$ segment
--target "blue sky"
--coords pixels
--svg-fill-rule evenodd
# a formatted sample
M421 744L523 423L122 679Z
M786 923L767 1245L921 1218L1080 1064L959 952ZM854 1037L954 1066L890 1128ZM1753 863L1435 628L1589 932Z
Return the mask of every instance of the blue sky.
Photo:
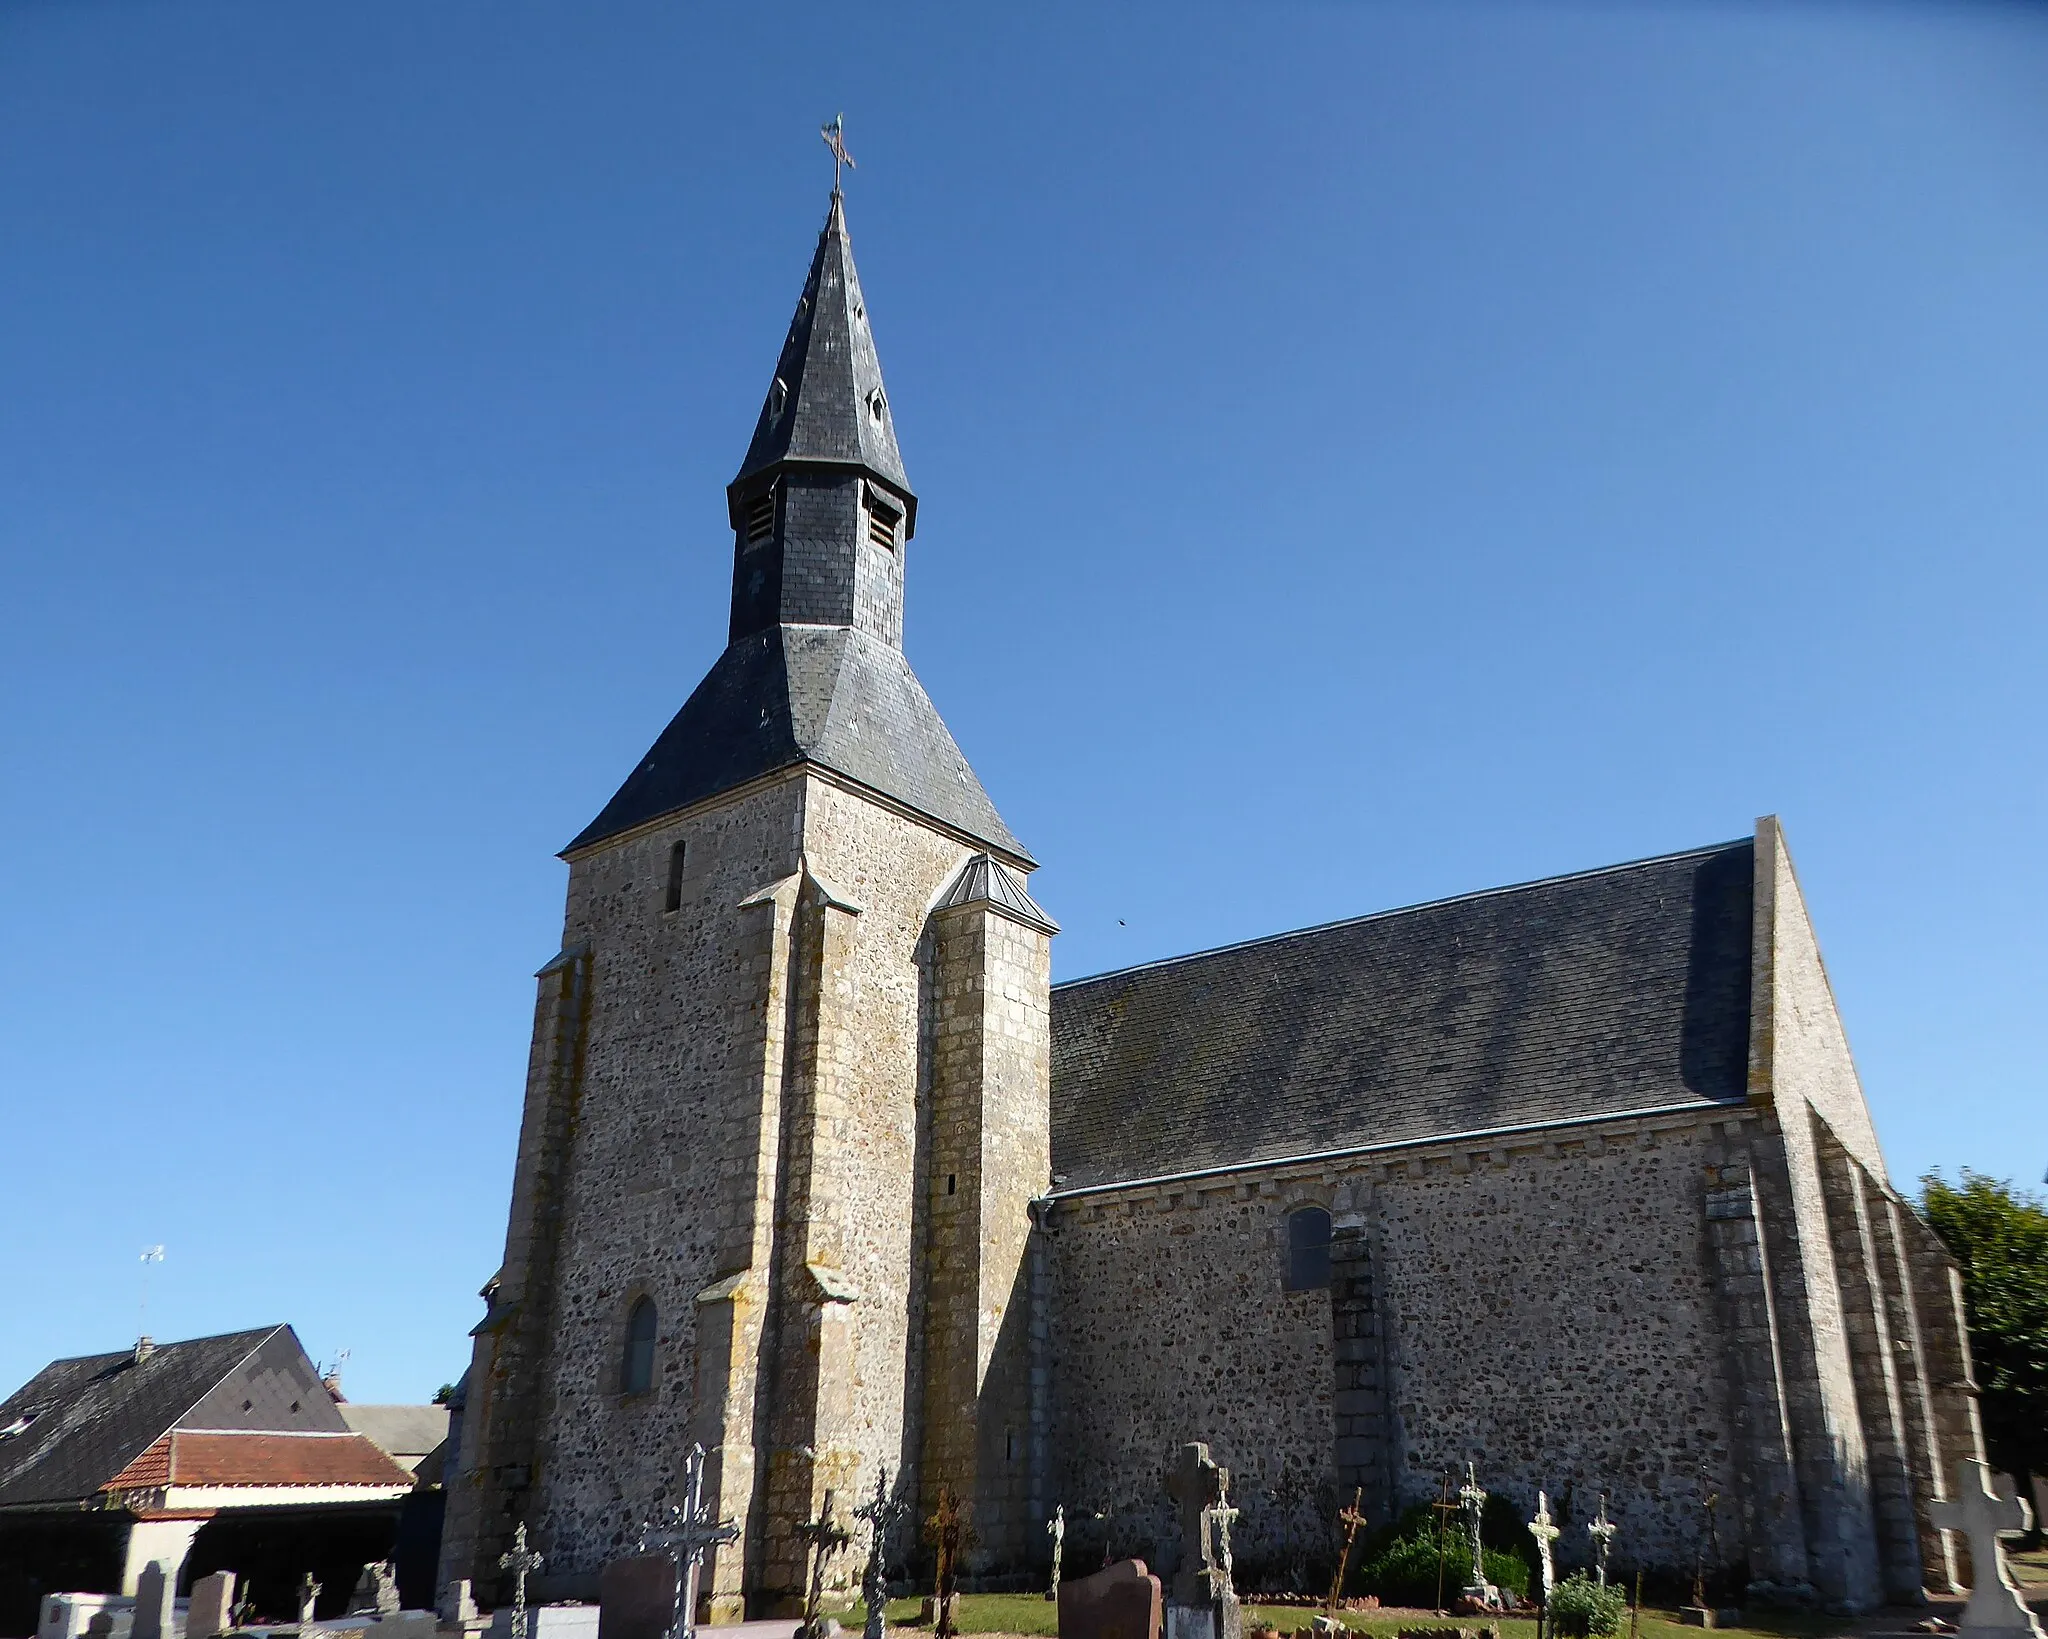
M2048 11L1968 4L739 6L23 1L0 6L0 689L0 1085L7 1125L0 1389L59 1354L120 1346L137 1331L140 1246L165 1243L148 1317L160 1337L289 1320L362 1399L417 1399L458 1372L501 1241L536 968L557 948L564 842L592 817L722 645L730 548L721 493L745 446L830 188L818 121L846 110L851 228L921 519L909 566L908 651L1010 824L1037 853L1062 977L1418 900L1744 835L1760 812L1784 817L1895 1177L1966 1165L2035 1183L2048 1160L2040 1020L2048 979L2042 716L2048 685Z

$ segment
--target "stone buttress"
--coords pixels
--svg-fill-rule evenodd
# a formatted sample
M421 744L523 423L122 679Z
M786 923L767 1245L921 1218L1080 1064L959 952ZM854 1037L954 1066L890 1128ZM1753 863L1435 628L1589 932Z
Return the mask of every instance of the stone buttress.
M1049 921L1023 885L1035 864L992 807L902 654L903 562L917 522L836 193L749 449L727 498L735 538L729 646L597 819L565 851L570 877L562 954L544 970L505 1259L475 1341L466 1436L451 1490L443 1575L499 1587L498 1558L522 1522L547 1560L539 1597L590 1597L605 1563L631 1550L639 1525L676 1499L685 1451L707 1447L706 1500L743 1530L705 1575L705 1614L722 1620L795 1608L808 1562L798 1530L835 1490L841 1523L883 1466L912 1503L943 1481L969 1496L990 1554L1024 1541L1030 1396L1023 1288L1034 1198L1048 1187ZM859 1556L844 1555L829 1580L847 1585Z

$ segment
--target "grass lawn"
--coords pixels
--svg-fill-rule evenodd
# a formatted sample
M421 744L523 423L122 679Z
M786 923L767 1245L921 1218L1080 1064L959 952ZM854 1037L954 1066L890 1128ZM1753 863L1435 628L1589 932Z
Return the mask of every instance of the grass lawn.
M960 1629L967 1635L1016 1635L1044 1639L1057 1634L1056 1605L1037 1594L960 1595ZM1789 1612L1758 1616L1757 1626L1716 1631L1759 1639L1821 1639L1847 1631L1852 1622L1814 1614ZM1376 1639L1390 1639L1399 1629L1426 1626L1484 1626L1483 1618L1437 1617L1430 1613L1407 1611L1365 1612L1344 1612L1346 1624L1356 1633ZM1316 1612L1312 1607L1245 1605L1246 1626L1269 1624L1284 1634L1306 1629ZM1681 1627L1674 1614L1646 1608L1640 1618L1639 1639L1700 1639L1701 1629ZM885 1613L891 1626L912 1626L920 1610L920 1599L892 1600ZM1536 1625L1533 1619L1496 1619L1504 1639L1535 1639ZM839 1620L854 1634L864 1621L864 1607L857 1604ZM1628 1639L1626 1623L1617 1639Z

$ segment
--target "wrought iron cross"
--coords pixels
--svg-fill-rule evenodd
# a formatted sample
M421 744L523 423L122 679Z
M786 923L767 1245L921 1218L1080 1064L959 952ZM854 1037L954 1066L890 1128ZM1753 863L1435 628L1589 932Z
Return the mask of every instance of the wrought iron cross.
M544 1566L544 1555L528 1549L525 1524L521 1522L516 1528L513 1549L499 1557L499 1568L512 1572L514 1579L514 1593L511 1632L512 1639L527 1639L527 1621L526 1581L529 1574L539 1572Z
M815 1635L818 1631L825 1571L830 1558L847 1545L852 1534L832 1517L836 1492L830 1488L824 1491L818 1518L795 1528L797 1537L812 1546L812 1569L802 1634Z
M1352 1504L1340 1511L1337 1518L1344 1531L1344 1541L1337 1568L1325 1606L1325 1614L1334 1618L1341 1598L1341 1593L1356 1535L1367 1521L1362 1511L1362 1488L1356 1488Z
M1588 1533L1594 1544L1596 1553L1598 1584L1602 1587L1606 1586L1608 1562L1613 1540L1619 1528L1607 1518L1606 1493L1601 1493L1596 1519L1588 1526Z
M693 1444L685 1457L683 1506L670 1506L665 1517L641 1529L640 1551L666 1553L674 1569L674 1600L669 1628L671 1639L691 1639L695 1632L695 1613L703 1558L708 1549L736 1541L741 1531L735 1521L715 1521L704 1507L703 1488L706 1453L701 1444Z
M884 1463L878 1471L874 1495L854 1511L854 1517L868 1524L870 1531L870 1550L862 1581L866 1616L864 1639L883 1639L886 1631L885 1610L887 1599L886 1543L889 1532L909 1511L908 1500L890 1497L888 1468Z
M1047 1598L1057 1601L1061 1579L1065 1526L1063 1505L1056 1505L1055 1517L1047 1522L1046 1529L1053 1540L1050 1587Z
M833 155L835 164L834 179L834 195L839 194L841 185L841 167L858 168L845 147L843 133L843 113L836 114L833 121L820 127L821 136Z

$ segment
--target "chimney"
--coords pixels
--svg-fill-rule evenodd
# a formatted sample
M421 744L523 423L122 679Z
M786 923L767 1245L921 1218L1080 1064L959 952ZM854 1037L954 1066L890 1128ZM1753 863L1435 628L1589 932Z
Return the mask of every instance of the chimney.
M133 1363L139 1366L148 1360L155 1351L153 1339L147 1333L139 1336L133 1351Z

